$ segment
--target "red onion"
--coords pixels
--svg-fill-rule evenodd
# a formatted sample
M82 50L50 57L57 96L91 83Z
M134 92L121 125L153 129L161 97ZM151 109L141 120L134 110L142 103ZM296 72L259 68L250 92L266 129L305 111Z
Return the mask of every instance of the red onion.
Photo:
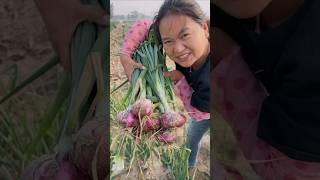
M138 125L138 120L130 110L126 111L124 111L120 112L117 116L117 122L118 122L125 127L134 127Z
M179 127L183 125L186 121L186 117L179 113L172 111L167 111L169 112L165 112L161 117L161 125L165 128Z
M164 131L160 136L159 134L159 140L166 143L170 143L174 142L176 138L175 134L171 131L169 130Z
M152 101L148 99L143 98L138 100L133 104L132 109L132 113L137 117L139 117L139 113L141 117L148 116L150 116L153 112L153 106Z
M144 125L143 130L147 132L150 131L156 130L160 128L160 120L151 118L147 119L147 120Z
M51 155L44 155L33 161L29 164L22 174L21 179L22 180L87 180L91 179L89 177L82 174L75 166L75 165L68 161L64 160L60 163L56 160L55 156L53 154Z

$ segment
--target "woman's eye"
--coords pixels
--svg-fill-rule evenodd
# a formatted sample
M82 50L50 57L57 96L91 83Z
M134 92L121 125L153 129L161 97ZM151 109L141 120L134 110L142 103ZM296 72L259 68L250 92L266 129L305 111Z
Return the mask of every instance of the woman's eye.
M169 44L173 41L164 41L164 44Z
M183 33L183 38L185 38L189 36L189 33L185 33L184 35Z

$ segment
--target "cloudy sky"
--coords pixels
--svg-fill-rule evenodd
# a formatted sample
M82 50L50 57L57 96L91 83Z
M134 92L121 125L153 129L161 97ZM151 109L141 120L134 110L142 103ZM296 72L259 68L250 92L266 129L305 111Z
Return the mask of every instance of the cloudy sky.
M154 16L157 11L162 3L164 1L162 0L112 0L110 1L114 6L114 15L124 14L125 15L135 10L139 12L147 15ZM198 2L202 9L206 12L207 16L210 16L210 1L208 0L198 0Z

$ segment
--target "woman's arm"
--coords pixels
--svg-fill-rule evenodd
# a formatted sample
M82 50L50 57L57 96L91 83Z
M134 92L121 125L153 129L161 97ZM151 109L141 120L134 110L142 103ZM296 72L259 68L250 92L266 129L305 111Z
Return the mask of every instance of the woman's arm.
M133 53L138 47L140 43L144 41L147 35L152 22L148 20L140 20L142 21L137 21L129 30L124 39L124 42L122 47L120 51L120 60L122 65L124 69L124 71L129 81L131 81L131 75L135 68L143 68L143 64L137 63L131 58Z

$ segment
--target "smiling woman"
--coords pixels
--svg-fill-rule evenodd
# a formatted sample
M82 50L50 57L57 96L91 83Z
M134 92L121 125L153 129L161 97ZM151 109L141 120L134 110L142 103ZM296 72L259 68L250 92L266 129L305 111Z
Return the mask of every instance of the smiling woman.
M166 53L173 61L177 63L183 67L190 67L195 70L200 68L205 61L209 53L209 47L208 43L209 32L207 23L199 24L193 21L192 18L181 15L171 15L164 18L163 19L160 24L160 29L161 39L163 43L164 49Z
M191 151L188 163L190 170L196 169L196 163L199 146L199 143L203 136L210 129L210 89L209 84L210 62L210 52L208 19L196 0L165 0L161 6L153 22L146 20L136 22L131 28L125 38L121 53L120 59L128 78L130 78L132 73L135 68L142 67L142 65L135 62L132 58L132 54L138 47L140 43L144 41L150 29L154 29L158 40L162 45L167 56L176 63L176 70L165 72L164 76L169 77L176 82L175 87L175 94L181 98L190 117L187 136L187 144Z

